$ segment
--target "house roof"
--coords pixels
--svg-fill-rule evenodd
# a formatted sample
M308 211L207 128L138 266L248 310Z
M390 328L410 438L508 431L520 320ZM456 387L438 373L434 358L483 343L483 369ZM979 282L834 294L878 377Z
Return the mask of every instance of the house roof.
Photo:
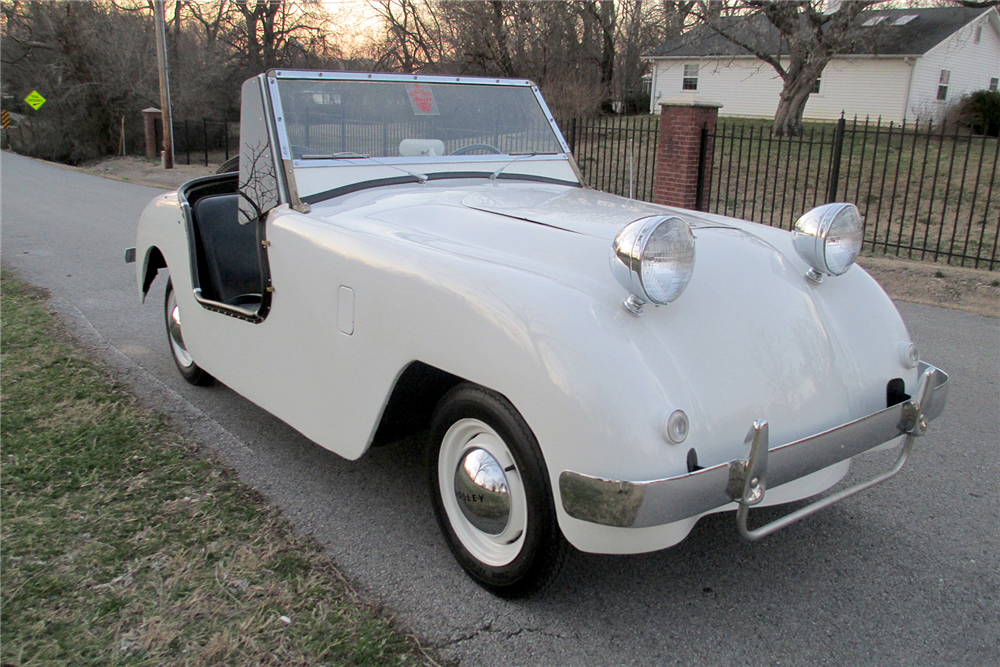
M871 30L871 37L867 39L862 31L860 39L842 54L851 55L923 55L967 24L988 12L996 13L996 8L975 8L956 6L950 7L871 10L862 12L857 20L860 25L876 17L887 17L876 25L861 30ZM704 25L700 25L643 55L647 58L683 58L717 56L753 56L751 52ZM750 17L730 17L723 25L725 31L746 44L756 44L769 53L788 53L787 45L778 32L763 15L757 14ZM916 17L905 21L899 20L909 16Z

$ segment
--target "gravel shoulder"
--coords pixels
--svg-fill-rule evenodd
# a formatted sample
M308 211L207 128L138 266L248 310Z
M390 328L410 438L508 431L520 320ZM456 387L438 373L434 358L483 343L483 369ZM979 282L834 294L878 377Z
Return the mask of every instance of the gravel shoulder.
M882 257L862 257L859 262L882 286L891 297L896 300L971 312L992 317L1000 317L1000 272L958 267L941 264ZM173 170L163 170L158 162L136 157L112 158L78 169L96 175L149 186L173 189L194 178L214 174L219 165L176 165Z

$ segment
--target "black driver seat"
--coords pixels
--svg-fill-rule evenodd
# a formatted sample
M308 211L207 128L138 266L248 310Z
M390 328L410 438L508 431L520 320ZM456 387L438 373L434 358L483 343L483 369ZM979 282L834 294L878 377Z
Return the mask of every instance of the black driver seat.
M224 194L204 197L196 201L193 210L194 218L201 240L210 285L202 281L202 292L205 297L244 309L261 304L262 281L255 223L241 225L238 221L238 194Z

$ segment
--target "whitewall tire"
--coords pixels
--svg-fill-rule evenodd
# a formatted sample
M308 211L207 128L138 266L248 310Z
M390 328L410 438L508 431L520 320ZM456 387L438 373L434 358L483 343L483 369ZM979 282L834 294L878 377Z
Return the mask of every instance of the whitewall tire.
M519 597L542 591L556 578L568 552L568 546L557 524L548 473L535 437L521 416L505 397L477 385L463 384L454 388L443 397L435 413L429 445L429 466L432 499L438 522L453 554L469 575L485 588L505 597Z

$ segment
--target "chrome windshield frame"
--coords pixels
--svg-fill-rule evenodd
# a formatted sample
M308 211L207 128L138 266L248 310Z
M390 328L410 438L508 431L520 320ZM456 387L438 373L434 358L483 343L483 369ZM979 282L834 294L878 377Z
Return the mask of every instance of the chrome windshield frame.
M326 81L377 81L403 83L458 84L516 87L525 87L530 88L557 140L562 150L562 154L550 154L549 158L556 155L571 156L572 153L538 87L534 82L524 79L510 79L464 76L456 77L429 75L295 70L284 69L280 70L269 70L266 74L266 80L269 90L276 128L280 137L282 159L292 160L277 81L284 79L292 79ZM465 156L455 156L455 161L460 162L459 158Z
M292 209L306 214L312 209L307 202L310 196L300 195L295 175L297 169L310 169L320 167L348 168L362 166L386 166L408 172L407 166L419 170L428 163L403 157L330 159L307 160L293 159L279 88L279 80L289 80L394 82L398 83L459 84L530 88L562 152L525 156L525 162L540 162L550 160L568 163L582 187L586 186L572 153L537 85L530 80L461 76L463 77L427 75L273 69L262 75L271 111L271 129L277 137L276 153L280 156L281 169L278 170L284 182L283 190ZM489 156L460 156L438 156L438 165L472 165L488 162L494 165L498 160ZM500 159L509 160L510 154L503 154Z

